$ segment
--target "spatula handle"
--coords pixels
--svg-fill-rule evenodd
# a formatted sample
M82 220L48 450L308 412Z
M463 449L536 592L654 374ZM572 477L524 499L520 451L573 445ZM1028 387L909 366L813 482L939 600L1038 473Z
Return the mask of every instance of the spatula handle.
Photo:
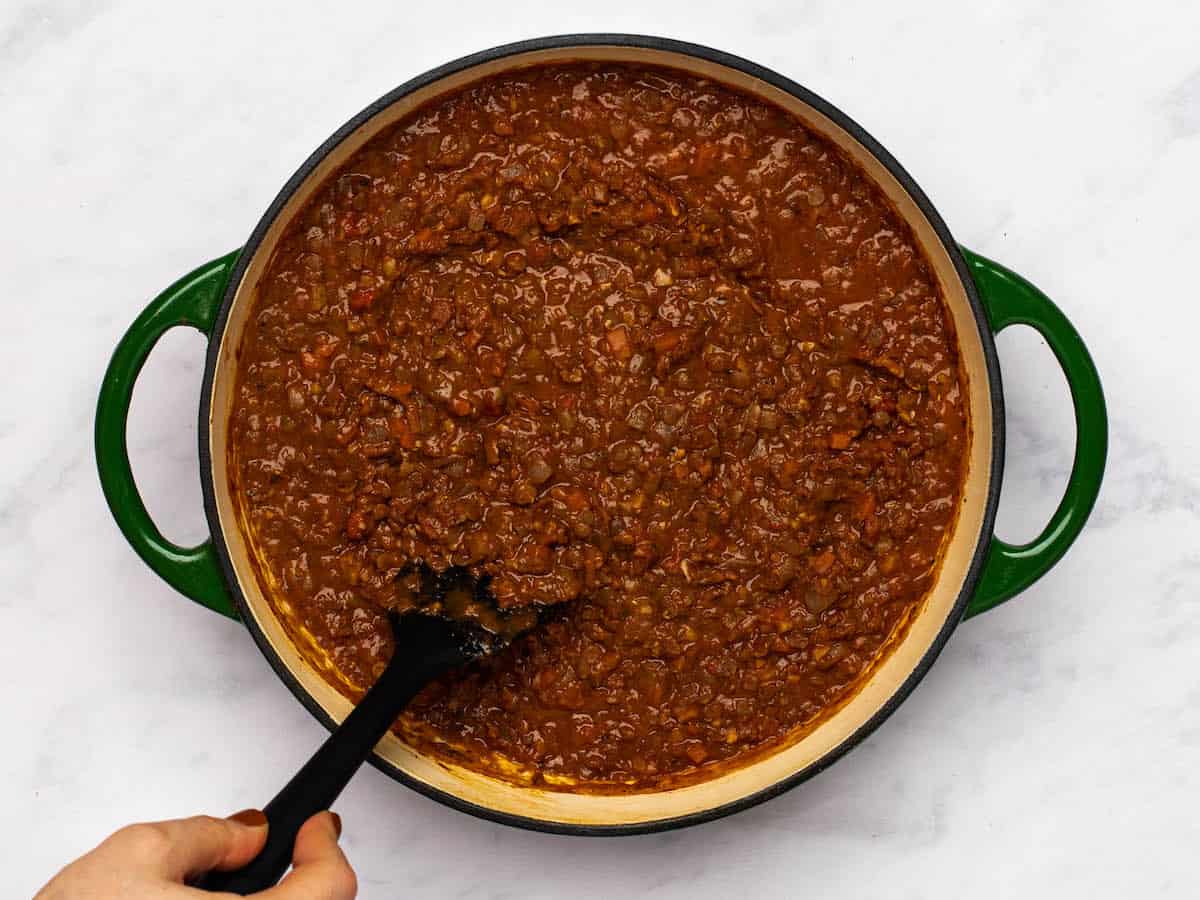
M314 814L328 809L403 709L429 681L469 659L460 647L441 638L444 622L427 616L408 616L412 621L397 629L397 646L388 667L337 729L280 792L263 809L269 824L267 842L259 855L241 870L207 873L194 886L210 891L224 891L244 895L265 889L278 882L291 863L294 841L301 826Z

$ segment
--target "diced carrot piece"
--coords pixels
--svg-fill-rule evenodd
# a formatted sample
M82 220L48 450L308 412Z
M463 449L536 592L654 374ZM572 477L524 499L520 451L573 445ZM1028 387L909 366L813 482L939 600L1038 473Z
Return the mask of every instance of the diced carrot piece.
M375 289L364 289L360 288L352 294L349 301L349 305L352 310L358 312L364 311L370 307L374 301L377 293Z
M403 449L412 449L415 445L415 440L408 423L405 418L398 416L394 416L389 421L389 431Z
M665 353L675 348L682 340L686 332L684 328L672 328L655 337L652 341L652 345L655 351L661 353Z
M608 331L607 336L607 341L610 349L615 357L623 361L629 359L632 354L625 326L621 325Z
M575 487L563 488L559 497L567 508L572 511L577 512L587 508L589 504L587 494L582 488Z
M817 556L812 558L810 562L811 568L818 574L824 574L828 572L834 563L835 557L832 550L827 549Z

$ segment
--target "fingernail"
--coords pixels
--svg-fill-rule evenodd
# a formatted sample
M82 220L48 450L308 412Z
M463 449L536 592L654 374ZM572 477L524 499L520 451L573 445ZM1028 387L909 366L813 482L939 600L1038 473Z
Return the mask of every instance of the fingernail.
M247 809L236 813L228 817L231 820L250 827L262 827L267 825L267 819L265 815L261 810L255 809Z
M336 834L339 839L342 833L342 822L341 817L337 813L331 812L332 819Z

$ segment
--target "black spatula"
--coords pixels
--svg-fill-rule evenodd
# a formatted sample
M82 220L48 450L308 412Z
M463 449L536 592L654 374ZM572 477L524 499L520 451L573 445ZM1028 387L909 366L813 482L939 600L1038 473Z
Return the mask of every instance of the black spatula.
M390 612L396 648L387 667L347 717L283 789L263 809L269 824L267 843L259 855L241 870L208 873L196 882L195 887L244 895L270 887L280 879L290 864L295 836L306 819L330 806L412 698L433 678L497 650L540 621L537 612L527 609L505 614L496 609L486 583L476 581L467 570L457 566L439 574L423 566L411 569L400 577L405 611Z

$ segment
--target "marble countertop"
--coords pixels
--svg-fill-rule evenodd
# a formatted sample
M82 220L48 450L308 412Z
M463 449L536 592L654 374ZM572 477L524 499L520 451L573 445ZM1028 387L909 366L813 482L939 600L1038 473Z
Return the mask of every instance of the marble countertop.
M98 381L113 345L149 297L191 267L237 246L298 163L352 112L417 72L473 50L537 34L605 30L666 34L720 47L779 69L843 108L886 144L929 193L960 241L1024 273L1058 301L1088 341L1104 379L1112 420L1108 478L1091 523L1065 560L1023 596L961 627L922 686L871 739L827 772L780 799L717 823L661 836L600 840L542 836L480 821L433 803L366 769L338 802L363 897L953 897L1197 897L1200 781L1200 419L1196 412L1197 256L1200 240L1200 4L1012 1L977 13L952 0L884 5L861 2L607 3L602 17L569 3L451 4L172 4L140 0L11 0L0 8L0 274L5 294L4 389L0 398L0 651L9 684L0 765L7 798L0 810L7 896L27 896L62 864L126 821L233 810L265 801L324 734L274 675L241 627L183 600L139 562L112 525L97 483L90 436ZM129 433L136 471L150 510L171 537L190 543L204 536L196 458L196 419L203 340L179 330L162 340L138 386ZM1000 336L1010 440L998 531L1010 540L1032 536L1057 502L1070 461L1074 435L1065 385L1045 345L1026 330Z

